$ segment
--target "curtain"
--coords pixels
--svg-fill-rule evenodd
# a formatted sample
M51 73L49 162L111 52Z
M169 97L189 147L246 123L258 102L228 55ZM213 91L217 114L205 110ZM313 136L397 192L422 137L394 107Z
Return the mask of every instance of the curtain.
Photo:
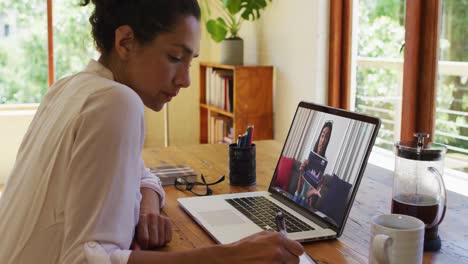
M308 142L306 142L308 132L312 123L315 113L315 112L308 109L299 108L296 115L287 141L284 148L283 156L296 159L297 160L301 158L306 148L310 148Z
M356 177L361 167L362 162L365 156L367 147L368 146L372 131L372 125L357 121L352 121L347 125L344 141L343 139L343 144L340 150L337 161L333 170L333 173L343 180L350 183L354 183Z

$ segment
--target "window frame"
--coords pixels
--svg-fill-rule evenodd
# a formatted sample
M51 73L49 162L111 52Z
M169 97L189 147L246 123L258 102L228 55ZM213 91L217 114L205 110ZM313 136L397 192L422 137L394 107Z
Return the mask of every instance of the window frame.
M437 83L438 45L441 11L441 0L428 1L424 0L406 0L405 42L403 74L401 126L400 140L413 140L413 134L417 132L430 133L430 141L434 139L435 125L436 93ZM331 0L330 5L329 72L328 105L350 110L351 74L351 62L353 23L352 13L353 5L356 1L350 0Z
M48 51L47 55L48 59L48 81L49 89L55 81L54 56L54 43L53 38L54 40L53 33L53 0L47 0L47 17L48 45Z
M413 134L417 132L424 132L430 134L429 142L434 140L435 126L435 119L438 66L438 51L440 20L441 6L441 0L435 0L430 1L420 0L407 0L406 3L405 47L403 76L402 109L401 140L412 141L414 138Z
M352 0L332 0L330 3L330 18L329 23L330 27L329 40L329 53L328 86L328 105L334 107L345 109L350 109L351 77L351 63L352 41L352 9L354 1Z

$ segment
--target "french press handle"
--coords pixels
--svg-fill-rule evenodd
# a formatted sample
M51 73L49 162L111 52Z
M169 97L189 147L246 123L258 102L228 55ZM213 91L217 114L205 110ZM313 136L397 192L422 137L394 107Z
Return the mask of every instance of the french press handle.
M437 216L433 223L427 226L429 228L440 224L444 218L445 216L446 211L447 197L445 185L442 175L436 168L432 167L428 167L427 170L433 174L437 180L439 185L439 191L441 196L439 200L439 209L437 213Z

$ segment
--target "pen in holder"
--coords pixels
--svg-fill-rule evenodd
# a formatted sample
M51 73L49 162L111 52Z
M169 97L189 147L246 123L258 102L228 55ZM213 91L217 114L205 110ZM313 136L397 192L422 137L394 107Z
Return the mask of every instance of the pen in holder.
M242 186L250 186L256 184L256 148L255 144L245 147L240 147L236 144L229 144L229 182L231 185Z

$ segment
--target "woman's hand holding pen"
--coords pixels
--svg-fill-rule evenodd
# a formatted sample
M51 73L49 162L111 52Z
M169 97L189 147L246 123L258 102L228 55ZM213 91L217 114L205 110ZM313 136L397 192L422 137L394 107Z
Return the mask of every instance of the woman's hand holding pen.
M279 211L278 213L277 211L275 218L276 224L279 234L286 238L287 236L287 229L286 225L285 216L283 213L284 212ZM306 263L315 264L313 263L317 263L311 259L307 254L307 253L304 252L299 256L300 260L305 260Z
M232 244L227 245L228 248L232 249L225 258L225 263L254 263L299 263L299 256L303 254L304 250L301 244L298 242L287 239L285 236L277 232L263 231L252 235Z

